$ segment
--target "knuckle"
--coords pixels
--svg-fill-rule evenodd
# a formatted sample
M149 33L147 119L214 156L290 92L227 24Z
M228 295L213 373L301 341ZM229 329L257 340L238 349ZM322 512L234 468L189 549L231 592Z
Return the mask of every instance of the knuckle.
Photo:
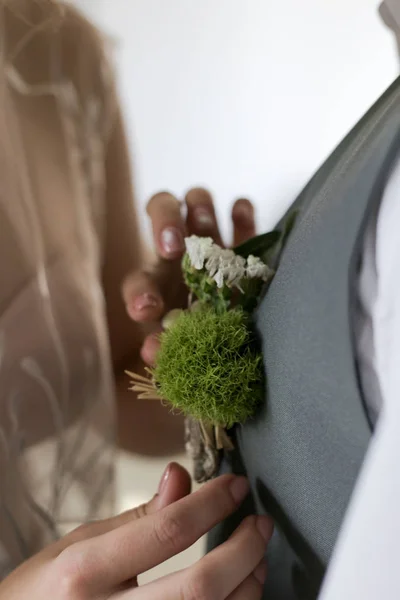
M198 568L192 568L187 579L185 586L182 600L212 600L216 599L210 574L206 569L197 567Z
M122 282L121 287L122 291L125 292L129 292L131 287L141 275L143 271L137 270L127 273Z
M156 539L160 546L166 546L176 552L180 550L184 542L184 533L186 529L180 519L171 515L163 516L154 522L154 532Z
M88 561L87 553L79 548L77 544L69 547L62 552L58 558L57 583L62 598L70 599L74 598L84 598L88 587L90 573Z

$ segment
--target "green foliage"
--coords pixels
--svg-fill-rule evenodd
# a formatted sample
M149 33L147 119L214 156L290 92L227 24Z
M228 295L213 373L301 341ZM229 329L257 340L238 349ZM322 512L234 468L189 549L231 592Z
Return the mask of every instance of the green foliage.
M235 423L243 423L253 415L262 397L262 374L261 355L254 350L252 334L249 330L247 317L242 310L236 309L219 313L209 308L194 312L183 312L172 328L161 335L161 347L157 357L157 365L153 371L160 395L185 414L210 423L231 427Z
M256 308L258 304L261 293L265 285L263 281L259 279L244 279L241 284L242 285L243 293L238 297L237 302L237 306L240 306L243 310L251 315Z
M211 305L218 313L224 312L229 308L232 295L232 290L225 285L220 289L216 286L215 281L206 273L205 269L197 270L191 265L189 256L185 253L182 263L182 270L185 283L189 289L196 297L200 302Z
M280 255L295 224L298 214L298 210L294 210L289 213L283 226L282 230L274 230L270 232L259 235L245 242L234 249L235 253L246 258L251 254L259 257L267 264L275 269Z
M279 231L272 231L267 233L259 235L255 237L248 240L239 246L234 249L235 253L245 258L247 258L251 255L262 257L269 249L274 247L279 242L281 235Z

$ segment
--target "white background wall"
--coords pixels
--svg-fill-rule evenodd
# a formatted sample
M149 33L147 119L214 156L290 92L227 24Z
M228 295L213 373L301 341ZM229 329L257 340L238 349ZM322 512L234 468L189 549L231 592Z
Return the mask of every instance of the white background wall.
M119 39L116 55L122 95L134 158L137 196L141 205L154 192L166 188L180 195L192 184L205 184L215 193L226 232L228 228L227 209L234 197L246 194L258 205L260 229L272 225L323 159L397 74L397 58L391 34L381 22L377 12L378 0L160 0L76 0L101 27Z

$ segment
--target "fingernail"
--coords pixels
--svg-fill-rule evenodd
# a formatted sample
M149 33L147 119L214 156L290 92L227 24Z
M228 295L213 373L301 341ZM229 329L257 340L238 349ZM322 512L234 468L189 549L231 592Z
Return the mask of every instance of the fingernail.
M262 585L265 583L267 576L267 565L266 561L262 561L254 571L253 574L260 584Z
M161 234L161 244L164 251L167 255L172 255L180 253L184 251L184 239L181 231L174 227L170 227L163 230Z
M158 494L161 495L165 489L171 472L171 465L168 465L163 474L162 478L161 478L158 490Z
M206 207L197 207L193 213L193 217L198 229L203 230L208 230L213 228L215 224L215 220L213 215L211 211Z
M230 485L230 490L233 498L237 504L241 503L247 495L249 491L249 485L248 480L244 477L235 477L235 478Z
M133 299L132 306L135 311L141 311L148 308L152 308L158 306L158 301L157 297L149 293L145 293Z
M257 517L257 527L262 536L267 543L271 538L273 529L272 524L270 518L269 518L265 516L261 516Z

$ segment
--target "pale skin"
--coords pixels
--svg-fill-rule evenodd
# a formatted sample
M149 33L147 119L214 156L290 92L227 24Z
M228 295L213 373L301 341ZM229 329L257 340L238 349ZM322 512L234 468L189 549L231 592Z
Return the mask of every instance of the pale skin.
M232 476L223 476L206 485L196 493L189 495L190 483L188 474L179 466L172 464L169 470L169 476L161 482L159 493L147 504L113 518L88 524L79 528L21 565L0 586L0 600L41 600L46 597L55 600L255 600L261 598L263 584L266 577L266 566L263 557L272 532L272 522L266 517L250 517L244 521L228 541L189 568L140 587L136 581L139 575L187 548L219 522L231 514L239 505L248 491L246 479Z

